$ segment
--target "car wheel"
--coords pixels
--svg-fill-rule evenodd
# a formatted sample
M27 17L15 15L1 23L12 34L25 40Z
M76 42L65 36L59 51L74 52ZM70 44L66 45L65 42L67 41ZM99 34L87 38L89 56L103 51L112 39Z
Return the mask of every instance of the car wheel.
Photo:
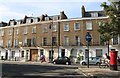
M82 62L82 65L86 65L86 63L84 62Z
M100 63L98 62L96 63L97 67Z
M69 65L69 62L66 62L66 65Z
M53 63L54 64L56 64L55 60Z

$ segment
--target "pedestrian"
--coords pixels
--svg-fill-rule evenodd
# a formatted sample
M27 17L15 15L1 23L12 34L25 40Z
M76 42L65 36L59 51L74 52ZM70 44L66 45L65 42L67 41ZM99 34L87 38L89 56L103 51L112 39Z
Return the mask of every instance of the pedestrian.
M40 59L41 63L44 62L46 62L45 57L45 55L41 55Z

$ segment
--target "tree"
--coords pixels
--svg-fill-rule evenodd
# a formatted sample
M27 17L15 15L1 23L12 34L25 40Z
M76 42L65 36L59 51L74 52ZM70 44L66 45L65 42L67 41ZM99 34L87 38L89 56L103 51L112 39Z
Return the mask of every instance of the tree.
M118 2L114 2L108 1L111 3L109 5L105 2L102 3L101 6L102 7L104 8L105 15L109 17L110 19L108 23L108 21L106 22L102 22L99 26L98 32L99 31L101 35L101 39L103 42L107 42L108 44L108 55L109 53L109 43L110 39L112 39L114 35L119 35L120 37L120 1Z

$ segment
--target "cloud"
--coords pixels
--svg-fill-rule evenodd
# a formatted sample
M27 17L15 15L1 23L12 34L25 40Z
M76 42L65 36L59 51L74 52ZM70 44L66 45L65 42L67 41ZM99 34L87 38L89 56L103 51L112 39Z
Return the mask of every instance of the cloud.
M3 19L11 18L12 19L17 17L20 18L18 17L23 17L24 13L14 12L16 11L10 11L12 10L8 7L3 5L0 5L0 20L3 21ZM4 21L6 21L5 19ZM7 19L7 21L8 21L8 20Z

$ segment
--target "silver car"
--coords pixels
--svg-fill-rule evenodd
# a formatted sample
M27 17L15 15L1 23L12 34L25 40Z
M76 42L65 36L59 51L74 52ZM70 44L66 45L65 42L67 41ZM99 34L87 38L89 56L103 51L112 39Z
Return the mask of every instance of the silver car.
M100 57L89 57L89 64L99 65L100 61ZM87 62L88 58L87 58L84 60L80 61L80 64L84 65L88 64L88 60Z

